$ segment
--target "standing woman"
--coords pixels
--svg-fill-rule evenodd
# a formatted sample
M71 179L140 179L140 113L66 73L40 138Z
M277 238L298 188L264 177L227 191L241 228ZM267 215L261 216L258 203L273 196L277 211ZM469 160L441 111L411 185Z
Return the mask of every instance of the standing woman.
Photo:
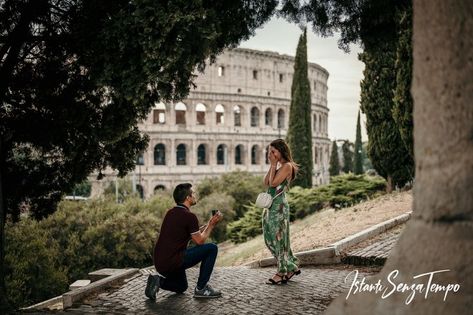
M294 179L298 169L298 165L293 161L290 150L286 142L280 138L271 142L268 152L268 159L270 163L270 168L264 179L264 184L269 187L268 191L274 199L270 208L264 210L262 222L264 239L266 245L277 261L277 273L265 283L268 284L274 284L285 283L294 276L301 273L298 267L298 260L293 254L290 246L289 223L289 206L285 196L285 191L288 187L291 181Z

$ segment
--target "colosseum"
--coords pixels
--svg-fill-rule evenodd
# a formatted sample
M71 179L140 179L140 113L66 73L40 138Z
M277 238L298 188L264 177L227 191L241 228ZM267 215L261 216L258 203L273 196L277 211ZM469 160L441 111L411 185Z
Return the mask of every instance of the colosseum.
M129 175L143 197L150 197L157 189L170 189L178 183L185 182L195 183L206 177L216 176L236 170L242 170L261 175L265 174L268 168L266 154L266 148L273 139L285 137L287 132L291 97L291 90L294 68L294 57L273 52L238 48L229 50L218 56L216 62L208 66L203 74L199 74L195 81L196 87L192 89L187 98L177 103L156 104L145 121L139 125L140 130L150 136L149 147L138 159L136 169ZM329 179L328 171L330 142L328 135L327 81L329 74L327 70L315 63L309 63L308 75L311 86L312 112L312 136L314 164L313 183L317 185L328 183ZM93 181L92 196L100 194L108 181L114 179L114 172L104 172L107 176L103 181Z

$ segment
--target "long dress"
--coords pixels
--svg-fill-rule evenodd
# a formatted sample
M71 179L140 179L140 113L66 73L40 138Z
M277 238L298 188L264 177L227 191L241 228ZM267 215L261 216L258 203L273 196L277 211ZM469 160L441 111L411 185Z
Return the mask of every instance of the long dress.
M278 273L283 274L296 271L298 268L298 260L293 254L290 245L289 220L289 205L283 192L275 198L274 197L282 191L284 191L288 185L287 180L284 180L281 184L276 187L269 187L268 193L272 195L274 199L270 208L268 209L264 209L262 221L263 233L265 243L268 248L277 261L278 269Z

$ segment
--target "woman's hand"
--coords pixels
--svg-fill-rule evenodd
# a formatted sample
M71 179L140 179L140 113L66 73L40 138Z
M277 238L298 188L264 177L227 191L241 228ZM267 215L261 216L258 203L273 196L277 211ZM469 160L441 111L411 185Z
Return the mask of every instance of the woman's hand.
M277 162L278 162L276 157L275 156L272 152L273 151L269 150L268 155L268 160L269 160L271 165L276 166Z

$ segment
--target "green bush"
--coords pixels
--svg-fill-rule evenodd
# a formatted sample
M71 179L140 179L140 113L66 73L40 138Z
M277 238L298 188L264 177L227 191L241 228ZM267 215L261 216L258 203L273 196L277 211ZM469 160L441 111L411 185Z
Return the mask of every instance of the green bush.
M261 176L255 176L248 172L240 171L234 171L217 178L208 178L199 183L197 187L198 194L201 199L213 193L224 193L233 197L235 201L234 207L236 218L240 218L245 214L246 210L245 206L249 204L249 202L256 200L257 195L264 190L263 179Z
M225 193L220 193L214 192L198 200L198 203L192 207L192 211L196 214L199 219L199 223L203 225L207 223L211 216L211 210L216 209L221 211L223 215L223 220L216 225L210 236L212 241L221 242L227 239L227 224L231 222L235 219L236 214L234 210L235 200L232 196L228 195Z
M294 187L287 193L287 197L290 208L290 220L300 219L321 209L326 206L331 206L337 209L349 206L371 197L384 193L385 187L385 180L380 177L372 177L364 175L345 174L347 175L333 176L330 184L309 189L305 189L300 187ZM243 217L233 223L229 224L228 229L229 238L236 243L244 242L249 238L253 237L262 233L261 222L262 209L256 207L252 204L245 206L248 209Z
M237 243L241 243L246 241L250 238L254 237L262 233L262 227L261 223L262 217L262 208L257 207L252 203L244 207L247 209L244 216L237 221L230 223L227 227L228 235L232 242Z
M9 300L16 307L22 307L42 301L61 294L68 289L67 268L61 265L59 258L61 255L61 249L57 241L54 239L49 231L41 228L37 222L30 219L26 219L14 225L7 224L5 230L5 279Z
M61 256L61 264L69 267L68 278L72 281L86 276L88 272L107 267L115 268L134 267L143 267L152 264L152 252L161 221L150 209L150 205L132 197L122 204L118 204L105 200L95 200L81 203L66 201L61 203L56 213L39 223L42 228L49 231L56 240L63 252Z

